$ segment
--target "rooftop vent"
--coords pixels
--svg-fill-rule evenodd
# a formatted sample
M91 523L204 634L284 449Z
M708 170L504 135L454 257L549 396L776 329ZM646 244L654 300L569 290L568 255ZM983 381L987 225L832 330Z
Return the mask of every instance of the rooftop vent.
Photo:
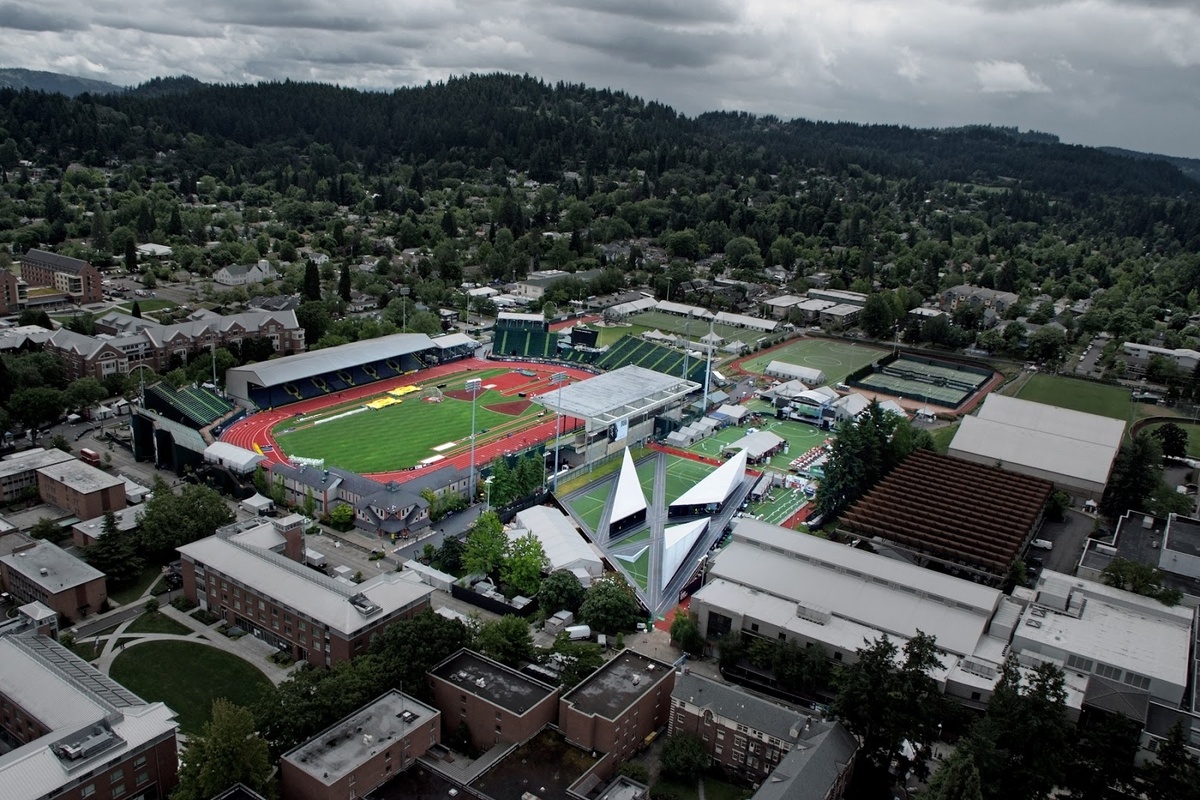
M48 576L49 572L47 568L43 567L39 569L39 572L41 576Z
M486 683L485 678L480 677L474 681L475 685L480 688L486 688Z

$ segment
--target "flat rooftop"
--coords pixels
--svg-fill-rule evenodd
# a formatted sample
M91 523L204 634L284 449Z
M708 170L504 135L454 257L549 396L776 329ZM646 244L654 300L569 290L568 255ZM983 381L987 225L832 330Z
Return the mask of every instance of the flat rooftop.
M358 767L382 748L388 748L394 740L402 738L439 715L437 710L396 690L391 690L373 702L361 708L285 754L283 758L328 786L333 784Z
M1167 529L1167 536L1162 543L1162 548L1191 556L1200 557L1200 521L1172 514Z
M38 474L59 482L78 492L85 494L125 485L124 479L110 474L83 462L72 459L72 460L37 469Z
M568 797L567 789L577 782L598 760L586 752L567 743L561 734L550 730L544 730L506 756L469 784L471 788L494 800L526 800L530 795L547 800Z
M53 594L67 590L94 580L105 578L103 573L50 542L40 542L33 547L1 556L0 561L11 570L20 574L32 583Z
M73 460L74 456L55 448L53 449L39 449L26 451L8 456L0 461L0 479Z
M923 450L916 450L843 515L843 529L866 538L878 537L927 555L973 566L997 576L1005 575L1039 521L1046 502L1054 488L1050 481Z
M538 403L555 412L605 423L618 420L685 396L700 389L700 384L634 365L630 365L540 394L536 399Z
M600 716L607 719L615 719L638 699L653 688L654 684L672 669L671 665L627 649L599 669L566 695L564 699L570 706L585 714Z
M433 669L431 674L458 687L461 691L474 695L519 716L557 692L556 687L537 681L488 658L468 650L461 650Z

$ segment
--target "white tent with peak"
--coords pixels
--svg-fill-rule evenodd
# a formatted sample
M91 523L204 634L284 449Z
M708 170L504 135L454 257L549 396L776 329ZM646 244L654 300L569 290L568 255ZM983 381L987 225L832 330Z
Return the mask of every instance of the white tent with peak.
M706 513L706 510L715 510L721 506L745 477L747 462L747 450L741 450L669 505L668 516Z
M619 524L632 517L640 515L643 520L648 506L630 451L627 447L623 453L623 461L616 487L616 492L610 518L610 527L623 527Z
M709 521L706 517L685 523L665 528L661 564L661 586L666 587L682 564L688 554L707 528Z

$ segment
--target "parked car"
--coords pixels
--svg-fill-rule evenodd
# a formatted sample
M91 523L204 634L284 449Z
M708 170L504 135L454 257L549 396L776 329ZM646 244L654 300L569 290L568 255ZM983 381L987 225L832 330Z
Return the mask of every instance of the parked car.
M1030 545L1032 548L1049 551L1053 549L1053 544L1050 540L1042 539L1034 539Z

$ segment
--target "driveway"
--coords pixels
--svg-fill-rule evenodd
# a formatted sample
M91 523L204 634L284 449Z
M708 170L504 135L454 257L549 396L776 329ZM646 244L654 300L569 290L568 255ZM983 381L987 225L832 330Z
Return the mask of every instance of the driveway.
M1045 539L1053 543L1053 549L1048 552L1030 547L1025 558L1036 557L1043 560L1045 568L1067 574L1074 574L1088 536L1095 528L1095 517L1073 509L1067 512L1066 519L1062 522L1046 522L1036 538Z

